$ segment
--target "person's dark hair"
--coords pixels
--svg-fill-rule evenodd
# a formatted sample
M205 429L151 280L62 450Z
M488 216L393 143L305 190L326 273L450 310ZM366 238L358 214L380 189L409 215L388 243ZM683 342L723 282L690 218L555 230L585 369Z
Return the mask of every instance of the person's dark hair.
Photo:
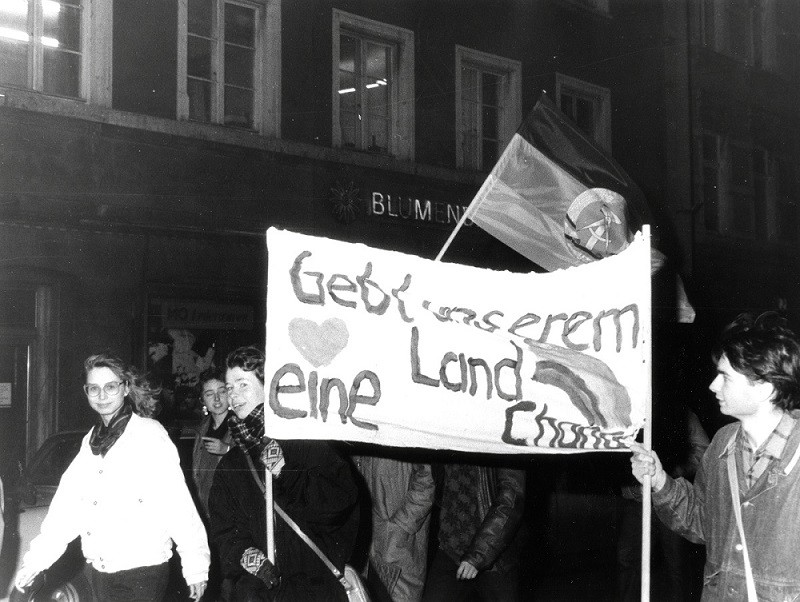
M89 356L84 363L84 376L88 377L89 372L95 368L108 368L123 382L128 385L128 392L127 396L135 413L144 417L153 417L158 411L158 401L157 397L161 389L151 385L138 371L135 367L125 362L119 358L106 353Z
M236 349L228 354L226 361L226 365L228 369L237 367L249 372L254 372L261 382L264 383L264 369L265 355L261 350L253 346L244 346Z
M202 388L209 380L218 380L224 383L225 381L225 367L212 367L203 371L199 376L197 388L199 393L202 393Z
M716 363L724 355L733 368L753 381L771 383L775 389L774 405L783 410L792 410L800 407L800 343L794 332L788 328L785 318L775 312L767 312L755 318L750 314L741 314L724 330L714 351L713 358Z

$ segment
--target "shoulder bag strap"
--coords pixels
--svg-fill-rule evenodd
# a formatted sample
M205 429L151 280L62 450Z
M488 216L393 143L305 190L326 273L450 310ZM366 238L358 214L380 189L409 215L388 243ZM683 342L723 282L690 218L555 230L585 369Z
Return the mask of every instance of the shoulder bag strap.
M349 587L345 582L342 574L315 543L305 534L291 517L275 502L273 502L274 510L295 532L318 556L326 566L345 587ZM252 476L263 493L265 492L265 487L259 476L251 457L247 451L243 450L246 459L250 468Z
M753 575L742 521L740 503L740 496L738 484L738 478L735 461L735 448L728 451L727 462L727 469L728 477L732 498L733 508L741 541L747 588L748 602L757 602L757 599Z

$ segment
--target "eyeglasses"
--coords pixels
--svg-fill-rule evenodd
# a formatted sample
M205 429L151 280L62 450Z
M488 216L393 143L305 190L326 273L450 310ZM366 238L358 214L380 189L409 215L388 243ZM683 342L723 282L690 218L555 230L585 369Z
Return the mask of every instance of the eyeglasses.
M217 398L227 397L228 392L226 387L221 387L216 390L208 390L203 392L202 396L204 400L211 401Z
M250 384L246 382L240 382L235 385L229 384L224 387L228 395L232 395L234 392L241 393L247 390L250 386Z
M111 381L101 386L96 384L86 384L82 387L88 397L99 397L102 390L109 396L117 395L123 385L128 384L124 381Z

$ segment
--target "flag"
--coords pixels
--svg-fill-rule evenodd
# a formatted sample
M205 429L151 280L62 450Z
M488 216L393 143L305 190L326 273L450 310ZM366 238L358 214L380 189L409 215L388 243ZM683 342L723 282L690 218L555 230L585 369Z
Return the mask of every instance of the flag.
M652 223L652 217L642 192L622 168L569 120L543 93L534 108L517 131L473 200L467 213L472 222L525 257L548 271L580 265L617 254L627 246L644 223ZM694 316L681 282L679 281L677 289L682 316ZM654 272L664 263L664 255L654 249L651 261Z

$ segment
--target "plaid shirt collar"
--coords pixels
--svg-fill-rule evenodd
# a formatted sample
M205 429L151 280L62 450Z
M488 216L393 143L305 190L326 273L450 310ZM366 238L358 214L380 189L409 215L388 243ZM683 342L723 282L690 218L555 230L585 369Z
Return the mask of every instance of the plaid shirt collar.
M747 487L752 487L773 460L777 462L781 460L789 437L797 420L787 411L774 429L758 449L753 450L744 430L740 428L735 439L735 444L742 460Z

